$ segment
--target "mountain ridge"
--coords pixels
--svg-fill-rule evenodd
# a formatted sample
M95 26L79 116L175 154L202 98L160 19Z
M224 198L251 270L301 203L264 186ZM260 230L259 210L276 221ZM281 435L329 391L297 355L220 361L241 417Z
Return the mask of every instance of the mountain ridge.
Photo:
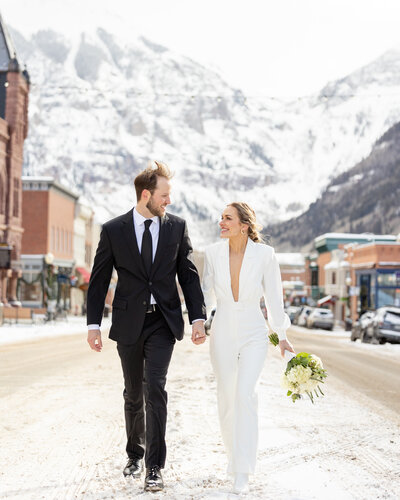
M16 30L12 32L19 54L29 65L32 81L30 112L30 129L25 151L24 175L50 175L86 196L97 210L98 219L105 220L125 211L134 204L133 178L146 164L148 159L165 160L175 172L172 210L187 219L196 246L201 247L217 238L217 220L225 204L235 200L245 201L254 207L261 223L265 226L299 216L315 201L336 173L344 172L369 154L376 139L400 118L400 103L394 103L389 94L397 88L400 93L400 68L393 64L394 55L383 57L339 81L328 84L318 95L289 103L248 97L239 89L231 87L213 70L142 37L128 43L105 29L69 37L46 28L26 38ZM348 88L355 89L356 97L342 94ZM381 81L375 73L380 68Z
M282 251L300 247L309 251L315 237L328 232L368 233L379 234L400 234L400 122L393 126L377 140L370 155L352 168L336 177L331 181L319 199L311 205L305 213L294 219L270 227L269 231L272 236L274 245Z

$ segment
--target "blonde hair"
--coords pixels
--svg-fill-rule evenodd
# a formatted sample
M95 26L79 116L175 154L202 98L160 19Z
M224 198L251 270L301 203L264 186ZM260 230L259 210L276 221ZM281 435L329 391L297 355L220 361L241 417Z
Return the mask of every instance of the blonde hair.
M252 241L257 242L264 242L260 232L263 227L256 222L256 215L253 209L247 204L243 202L232 202L227 206L231 206L235 208L238 214L240 222L248 226L248 236Z
M153 161L149 163L147 168L137 175L134 181L135 188L138 202L141 198L141 196L144 189L149 190L152 195L157 185L158 177L163 177L169 180L171 179L173 175L169 168L166 164L159 161Z

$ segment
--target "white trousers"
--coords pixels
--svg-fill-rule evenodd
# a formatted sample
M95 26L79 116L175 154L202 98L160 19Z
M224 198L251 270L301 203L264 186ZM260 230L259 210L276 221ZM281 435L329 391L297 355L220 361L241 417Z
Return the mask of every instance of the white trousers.
M258 304L252 305L236 303L228 304L218 304L212 327L210 349L211 360L217 382L217 392L219 416L222 436L228 457L228 473L254 473L255 468L258 440L258 422L256 385L262 369L268 349L267 326Z

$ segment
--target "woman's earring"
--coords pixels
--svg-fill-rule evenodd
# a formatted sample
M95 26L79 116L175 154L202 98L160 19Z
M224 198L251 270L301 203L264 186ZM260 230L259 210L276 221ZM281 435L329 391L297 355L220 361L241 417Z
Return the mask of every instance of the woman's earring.
M245 233L243 229L241 229L241 234L244 235Z

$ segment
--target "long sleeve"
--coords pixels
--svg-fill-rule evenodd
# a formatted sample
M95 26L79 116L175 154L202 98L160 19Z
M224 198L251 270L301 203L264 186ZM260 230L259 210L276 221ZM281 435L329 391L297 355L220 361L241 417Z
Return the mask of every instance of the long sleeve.
M183 292L189 316L190 323L199 319L206 319L206 313L203 295L200 284L200 279L196 267L190 258L193 250L188 233L186 222L185 221L183 229L182 238L179 250L177 264L177 270L178 280Z
M113 256L109 239L105 228L103 226L91 274L87 297L87 325L93 324L100 325L104 309L105 299L108 291L113 269Z
M209 253L206 249L204 256L204 268L203 273L202 286L206 307L207 313L207 317L210 317L211 311L216 305L216 298L214 288L214 275Z
M265 302L268 314L268 321L272 329L278 336L280 340L286 340L286 331L291 324L288 315L284 312L283 299L283 292L280 269L274 250L272 248L272 254L266 257L266 261L264 267L263 282Z

